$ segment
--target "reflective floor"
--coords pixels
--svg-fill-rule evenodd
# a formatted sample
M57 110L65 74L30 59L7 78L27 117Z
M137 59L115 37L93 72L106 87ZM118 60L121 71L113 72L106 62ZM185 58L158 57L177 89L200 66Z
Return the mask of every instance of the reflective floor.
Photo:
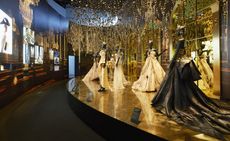
M130 86L123 90L106 90L105 92L99 93L97 90L99 89L99 85L97 81L93 81L85 83L78 78L68 82L68 87L72 94L78 99L84 103L99 111L103 113L119 120L147 132L158 136L167 140L180 141L188 140L191 141L217 141L217 139L189 129L181 125L179 125L175 122L169 119L165 116L160 113L156 112L155 109L151 107L151 101L153 97L157 94L153 92L151 93L145 93L137 91L132 90ZM132 113L135 108L141 109L141 111L139 119L140 123L135 123L131 122ZM75 88L75 82L79 86ZM230 140L230 136L225 137Z

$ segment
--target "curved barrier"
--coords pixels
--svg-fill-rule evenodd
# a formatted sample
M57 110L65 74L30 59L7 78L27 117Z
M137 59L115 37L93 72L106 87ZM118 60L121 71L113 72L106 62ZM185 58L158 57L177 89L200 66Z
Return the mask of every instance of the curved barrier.
M69 104L70 106L77 116L93 129L107 140L114 140L118 141L119 140L130 140L134 141L142 140L146 141L149 140L155 141L160 140L164 140L164 139L148 133L139 129L129 125L112 117L105 114L89 106L73 96L73 89L79 89L74 86L68 86L71 91L67 91L69 92L68 96ZM74 81L74 79L73 79L68 82L70 83Z
M98 93L99 86L98 82L93 81L89 82L84 82L76 78L72 78L74 79L69 80L67 84L68 98L69 104L71 108L80 119L93 129L99 134L107 140L112 140L116 141L120 140L141 141L174 140L181 140L198 141L211 140L215 139L198 132L193 131L170 120L165 116L155 111L155 109L151 107L151 101L155 93L145 93L133 91L129 86L124 90L120 90L116 91L112 90L108 90L102 93Z

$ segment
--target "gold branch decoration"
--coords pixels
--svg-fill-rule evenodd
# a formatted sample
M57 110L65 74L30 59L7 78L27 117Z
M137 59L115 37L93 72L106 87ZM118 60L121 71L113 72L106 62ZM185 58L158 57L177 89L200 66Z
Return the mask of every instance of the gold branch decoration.
M23 25L28 28L30 28L33 20L33 11L30 6L32 5L37 6L40 1L41 0L19 0L19 6L20 12L22 16L23 20Z

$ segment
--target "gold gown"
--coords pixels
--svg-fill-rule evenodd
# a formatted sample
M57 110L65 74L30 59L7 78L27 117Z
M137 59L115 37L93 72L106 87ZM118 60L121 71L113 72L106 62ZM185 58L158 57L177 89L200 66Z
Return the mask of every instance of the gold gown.
M143 67L140 75L139 79L133 83L132 89L133 89L145 92L146 91L154 91L158 90L163 79L165 75L165 73L163 69L159 63L156 58L156 52L154 50L150 50L149 54Z
M115 64L114 75L113 88L116 89L124 89L126 84L127 85L128 85L128 81L127 81L123 72L123 66L122 68L123 63L122 59L122 55L121 53L117 53L116 55L115 53Z
M108 75L107 66L105 65L106 63L106 52L105 50L101 50L99 54L100 56L100 60L98 64L98 74L99 76L100 84L103 88L110 89L110 87L108 79Z
M214 78L213 73L213 72L208 64L206 60L206 57L204 56L197 60L198 70L200 71L202 80L199 80L200 84L205 88L203 89L208 89L213 87ZM203 86L202 84L203 82Z

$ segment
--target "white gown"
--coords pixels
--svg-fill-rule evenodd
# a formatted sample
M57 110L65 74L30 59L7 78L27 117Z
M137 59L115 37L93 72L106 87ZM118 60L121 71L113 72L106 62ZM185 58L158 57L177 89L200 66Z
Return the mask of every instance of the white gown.
M123 66L122 68L123 63L122 59L122 55L121 53L117 53L116 55L115 53L115 64L114 75L113 88L116 89L124 89L126 84L127 85L128 85L128 81L127 81L123 72Z
M98 72L100 83L100 84L103 88L110 89L110 87L108 79L108 75L107 66L105 65L105 67L103 67L103 64L107 64L106 63L106 52L105 50L101 50L99 54L100 56L100 60L98 64Z
M93 65L89 71L82 80L82 81L86 82L87 81L91 81L95 80L99 78L98 73L98 63L96 59L95 57Z
M163 69L157 60L155 56L156 56L156 52L154 50L150 50L148 54L148 56L144 65L141 72L139 79L133 83L132 89L133 89L145 92L155 91L159 89L161 83L165 75L165 73Z

